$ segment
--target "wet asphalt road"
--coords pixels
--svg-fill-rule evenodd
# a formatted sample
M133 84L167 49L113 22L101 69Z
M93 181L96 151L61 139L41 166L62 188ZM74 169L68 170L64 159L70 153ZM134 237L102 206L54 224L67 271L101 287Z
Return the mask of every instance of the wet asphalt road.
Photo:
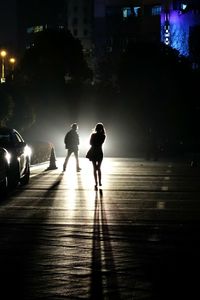
M58 168L54 170L46 170L49 163L32 167L30 184L25 187L19 187L5 199L1 199L0 206L0 299L18 299L22 300L43 299L57 300L64 299L146 299L198 299L200 293L199 289L200 251L200 168L191 168L188 163L162 162L149 162L135 159L105 158L102 166L103 176L103 185L102 190L94 191L91 163L85 159L81 159L81 165L82 169L80 173L75 173L75 162L73 156L66 171L62 174L62 165L63 159L57 159L56 164Z

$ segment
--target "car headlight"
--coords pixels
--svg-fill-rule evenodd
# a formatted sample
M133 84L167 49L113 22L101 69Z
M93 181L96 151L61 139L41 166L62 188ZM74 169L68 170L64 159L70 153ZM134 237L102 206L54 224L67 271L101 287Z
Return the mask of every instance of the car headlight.
M32 150L27 144L24 149L24 153L26 157L27 155L30 159L32 152Z
M11 158L11 154L7 151L6 150L5 157L6 159L8 164L10 164Z

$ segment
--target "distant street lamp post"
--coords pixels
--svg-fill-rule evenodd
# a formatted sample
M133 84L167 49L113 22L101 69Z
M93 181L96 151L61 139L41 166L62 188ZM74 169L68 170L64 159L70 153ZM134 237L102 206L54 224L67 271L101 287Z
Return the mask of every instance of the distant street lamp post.
M11 73L12 71L11 75L12 81L14 78L14 70L16 59L13 57L12 56L9 60L11 64L12 68Z
M8 53L4 50L3 49L0 53L2 60L2 70L1 79L1 83L5 83L6 79L5 81L5 58L7 54Z

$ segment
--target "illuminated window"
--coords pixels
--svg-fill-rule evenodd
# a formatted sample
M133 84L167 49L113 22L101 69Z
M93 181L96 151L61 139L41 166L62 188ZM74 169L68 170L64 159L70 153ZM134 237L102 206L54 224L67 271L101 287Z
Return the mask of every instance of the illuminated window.
M35 27L31 27L27 28L27 32L28 34L35 33L43 31L44 27L43 29L43 26L33 26Z
M133 9L135 16L139 16L141 9L141 7L137 6L135 7L133 7Z
M43 26L35 26L34 29L34 33L40 32L43 31Z
M187 5L186 1L180 2L182 1L174 1L173 4L173 9L179 11L183 10L181 11L183 11L187 9Z
M181 3L181 8L183 11L186 10L187 6L187 4Z
M122 9L123 13L123 18L128 18L132 16L134 16L138 17L140 15L141 7L137 6L133 7L125 7Z
M152 7L152 15L160 15L161 13L161 6L155 5L157 6Z
M131 16L132 11L131 13L131 7L126 7L124 8L123 9L123 18L129 18L127 17Z

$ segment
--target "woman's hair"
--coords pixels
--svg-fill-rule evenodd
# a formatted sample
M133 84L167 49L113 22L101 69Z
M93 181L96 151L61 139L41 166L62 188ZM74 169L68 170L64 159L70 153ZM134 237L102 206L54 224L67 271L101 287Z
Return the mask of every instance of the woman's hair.
M96 132L99 133L105 134L105 132L104 125L101 123L97 123L95 129Z

